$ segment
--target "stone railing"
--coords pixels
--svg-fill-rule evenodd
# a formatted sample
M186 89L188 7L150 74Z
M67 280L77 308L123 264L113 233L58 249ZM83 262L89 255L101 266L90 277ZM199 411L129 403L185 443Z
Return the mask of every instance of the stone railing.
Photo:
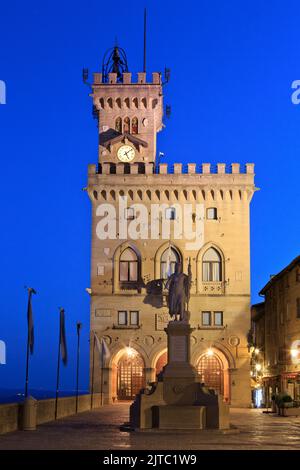
M121 85L136 84L136 85L145 84L161 85L162 81L160 72L152 72L152 81L150 82L147 81L147 75L145 72L141 72L137 73L137 80L132 81L132 73L126 72L128 73L123 73L122 79L121 83L117 81L117 73L108 73L107 77L101 73L93 73L94 79L93 86L106 85L111 85L115 84L119 86Z
M9 432L15 431L21 428L23 405L22 403L12 403L8 404L0 404L0 435ZM55 398L49 399L37 400L37 425L52 421L55 419ZM58 399L57 417L60 418L76 414L76 396L71 396L69 397L62 397ZM90 393L85 395L79 395L78 400L78 412L83 412L91 409L91 397ZM101 394L96 392L93 396L93 408L99 408L101 405Z

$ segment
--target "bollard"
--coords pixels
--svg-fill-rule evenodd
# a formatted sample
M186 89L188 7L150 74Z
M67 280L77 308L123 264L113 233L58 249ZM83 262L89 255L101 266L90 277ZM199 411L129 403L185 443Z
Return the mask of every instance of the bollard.
M25 399L23 406L22 428L23 430L30 431L36 430L37 412L37 400L30 396Z

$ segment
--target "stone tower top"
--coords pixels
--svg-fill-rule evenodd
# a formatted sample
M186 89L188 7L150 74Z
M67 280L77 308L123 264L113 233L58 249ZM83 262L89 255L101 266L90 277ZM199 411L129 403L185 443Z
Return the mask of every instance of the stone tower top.
M156 155L156 142L157 134L163 127L162 119L163 115L163 99L161 73L157 72L152 73L152 80L148 83L146 72L138 72L136 81L132 79L132 74L128 72L127 59L121 48L115 48L110 53L109 58L104 60L102 73L95 73L92 85L92 94L94 110L99 122L99 163L155 163Z

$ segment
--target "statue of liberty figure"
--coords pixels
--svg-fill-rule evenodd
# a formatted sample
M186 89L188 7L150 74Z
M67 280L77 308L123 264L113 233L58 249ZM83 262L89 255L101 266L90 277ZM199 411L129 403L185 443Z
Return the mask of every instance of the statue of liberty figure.
M166 284L166 289L168 289L168 303L169 313L172 318L176 321L183 321L188 322L188 311L190 296L190 292L192 276L191 271L191 263L189 258L188 275L182 272L182 262L177 262L175 266L175 271L169 278Z

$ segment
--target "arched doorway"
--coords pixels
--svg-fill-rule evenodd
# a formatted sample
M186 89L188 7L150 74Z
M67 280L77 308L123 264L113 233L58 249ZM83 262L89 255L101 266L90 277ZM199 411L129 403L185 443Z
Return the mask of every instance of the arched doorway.
M130 352L126 351L122 355L119 360L117 366L117 396L118 400L130 400L134 399L141 389L145 387L144 363L142 357L136 351L130 350Z
M202 382L209 388L213 389L219 394L223 395L225 399L224 392L224 368L222 362L220 358L216 353L212 352L208 352L200 357L197 367L197 370Z

